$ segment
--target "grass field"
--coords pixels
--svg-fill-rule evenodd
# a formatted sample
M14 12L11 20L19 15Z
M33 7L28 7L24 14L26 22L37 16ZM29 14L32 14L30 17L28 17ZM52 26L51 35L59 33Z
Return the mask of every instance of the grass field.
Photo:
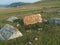
M19 38L7 41L0 41L0 45L29 45L28 41L29 42L32 42L32 45L60 45L60 25L55 25L57 24L53 25L55 24L45 23L41 23L43 24L39 24L37 25L43 29L39 31L39 30L31 28L30 27L29 32L25 32L28 31L23 28L25 27L21 28L23 27L19 27L20 31L23 33L23 37L19 37ZM53 1L49 2L40 2L42 3L38 2L33 4L22 6L11 8L0 8L0 20L3 20L3 22L0 21L0 27L1 27L7 23L11 24L12 26L12 24L15 25L15 23L5 22L5 20L11 16L15 16L19 18L22 18L26 15L28 15L36 13L40 13L41 14L43 19L47 19L57 17L55 18L60 18L60 13L57 11L60 11L60 1ZM35 39L36 36L38 39L37 41L33 40Z

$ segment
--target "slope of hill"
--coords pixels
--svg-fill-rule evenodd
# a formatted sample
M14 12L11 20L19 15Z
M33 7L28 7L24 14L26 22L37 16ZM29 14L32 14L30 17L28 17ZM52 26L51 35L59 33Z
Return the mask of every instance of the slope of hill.
M8 5L0 5L0 7L15 7L24 5L28 5L32 3L28 3L20 2L15 2L13 3L12 3Z
M25 30L24 25L23 27L21 26L17 28L22 32L23 36L23 37L11 40L7 41L0 41L0 45L29 45L29 41L30 43L31 41L32 45L60 45L60 25L55 25L57 24L53 25L55 24L45 23L40 24L38 23L36 27L34 26L36 25L32 26L35 28L34 30L33 28L28 29L29 32L26 32L27 30ZM11 16L15 16L19 18L23 18L25 15L29 15L35 13L40 13L41 14L43 19L47 19L57 17L55 18L60 18L60 12L59 14L60 8L60 1L52 1L48 2L44 1L46 2L38 2L28 5L21 6L13 8L0 8L0 20L3 20L3 22L1 22L0 23L0 27L1 27L5 24L7 23L8 25L8 23L12 25L16 26L16 23L14 23L4 22L5 20L6 19ZM43 29L41 30L36 29L37 28L38 27ZM38 40L35 40L35 38L38 38Z
M13 3L7 6L10 7L15 7L24 5L31 4L29 3L20 2L17 2Z
M7 7L7 5L0 5L0 7Z
M20 7L16 7L16 8L4 8L4 9L0 9L0 14L1 15L0 18L4 17L3 19L4 19L10 16L16 15L15 16L18 16L19 17L19 16L24 16L24 15L32 14L32 13L41 13L43 17L48 18L49 15L52 17L53 16L53 17L60 17L60 16L56 16L58 15L57 12L60 10L60 1L53 1L53 2L51 1L51 2L38 2L38 3L34 3L29 5L21 6ZM43 12L47 11L47 12L49 12L50 14L47 15L46 13L45 14ZM53 12L54 12L54 15L53 15ZM47 16L45 16L46 14ZM5 17L6 15L7 17ZM6 10L8 10L6 11ZM49 11L50 11L50 12ZM52 14L51 13L52 13ZM0 20L1 20L1 19Z

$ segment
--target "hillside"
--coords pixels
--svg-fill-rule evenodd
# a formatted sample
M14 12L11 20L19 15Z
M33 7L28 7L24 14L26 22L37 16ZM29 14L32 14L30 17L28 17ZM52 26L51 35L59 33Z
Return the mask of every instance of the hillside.
M7 4L5 5L0 5L0 7L15 7L24 5L28 5L32 3L28 3L20 2L15 2L13 3L12 3L8 5Z
M28 5L16 7L17 8L4 8L0 9L0 16L1 14L0 19L1 17L0 21L2 19L8 18L7 17L12 16L14 15L19 17L20 15L20 17L26 15L34 13L41 13L42 16L46 18L48 18L49 15L52 17L52 15L54 17L60 17L59 14L56 13L60 10L60 1L52 1L54 2L50 1L52 2L40 2ZM45 12L45 10L48 14L48 15L46 13L42 13ZM47 16L45 16L46 14ZM4 18L2 18L3 16ZM7 11L6 12L6 10L7 10ZM53 15L53 14L54 14L55 15ZM59 16L57 16L57 15L58 15ZM5 16L6 16L6 17L5 17Z
M14 2L16 3L12 3L6 7L15 7L25 5L31 4L30 3L18 2Z
M7 7L7 5L0 5L0 7Z
M30 26L31 27L30 29L28 29L26 31L25 26L21 26L17 28L23 33L23 37L20 38L14 39L13 40L9 40L9 41L0 41L0 45L29 45L29 42L32 42L32 45L60 45L60 25L52 24L51 23L48 23L49 22L45 23L44 22L40 24L40 23L37 23L37 26L34 25L32 27ZM57 0L57 1L49 1L49 2L48 1L45 1L45 2L43 1L43 2L37 2L32 4L29 4L29 5L23 5L23 6L13 7L13 8L0 8L0 20L4 20L2 22L0 21L0 27L1 27L7 23L10 24L16 27L16 23L10 23L10 22L6 22L5 20L7 19L8 17L10 17L10 16L15 16L19 18L23 18L24 16L29 15L34 13L35 14L35 13L40 13L42 16L43 19L47 19L48 20L49 18L53 18L56 17L56 18L60 18L60 12L59 11L60 11L60 1ZM37 27L42 28L42 30L38 30L38 29L36 29ZM38 38L38 40L36 41L35 38ZM29 31L28 33L27 31ZM32 28L32 27L34 27Z

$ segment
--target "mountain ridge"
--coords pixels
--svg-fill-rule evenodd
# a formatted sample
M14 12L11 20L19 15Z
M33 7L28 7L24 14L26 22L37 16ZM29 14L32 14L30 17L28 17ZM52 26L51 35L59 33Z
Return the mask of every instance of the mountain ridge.
M25 5L31 4L31 3L19 2L14 2L8 5L0 5L0 7L15 7Z

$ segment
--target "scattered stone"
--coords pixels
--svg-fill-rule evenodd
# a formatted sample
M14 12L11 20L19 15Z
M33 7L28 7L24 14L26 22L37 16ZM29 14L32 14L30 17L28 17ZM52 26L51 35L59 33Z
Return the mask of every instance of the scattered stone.
M27 42L30 44L28 45L32 45L32 42Z
M31 14L33 15L25 16L23 19L24 25L28 25L37 23L39 23L37 22L42 23L42 18L41 14Z
M49 23L56 24L60 24L60 18L50 18L48 21Z
M25 31L28 32L30 32L30 30Z
M47 22L46 18L45 20L44 18L43 22Z
M36 41L39 39L36 37L35 40Z
M60 10L57 12L60 13Z
M0 29L0 39L3 40L8 40L16 38L23 36L21 32L16 28L11 25L7 24L5 26Z
M6 20L12 22L17 19L19 19L17 17L13 16L10 17Z
M56 14L60 15L60 10L56 12L58 13Z
M38 28L39 31L43 29L42 28Z
M21 24L17 24L17 27L21 26L19 25Z

